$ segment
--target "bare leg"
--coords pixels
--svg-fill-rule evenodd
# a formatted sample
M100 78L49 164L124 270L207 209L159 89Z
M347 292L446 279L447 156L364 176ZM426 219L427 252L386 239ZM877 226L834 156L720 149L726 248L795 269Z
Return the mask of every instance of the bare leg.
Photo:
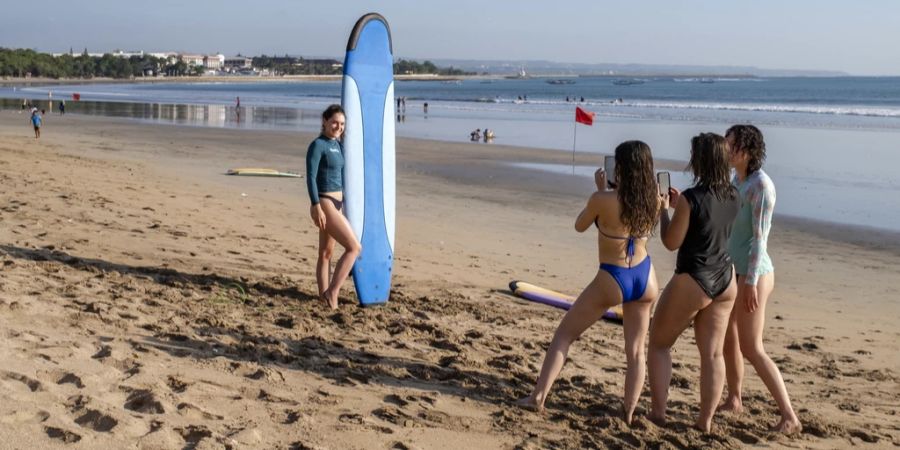
M756 286L760 306L752 313L747 311L743 305L736 305L738 329L741 352L748 359L778 405L782 418L773 428L777 431L787 434L792 434L802 431L802 426L793 408L781 374L778 368L765 351L762 339L765 319L765 310L768 299L774 288L774 274L770 273L760 277ZM744 285L749 289L754 286Z
M319 247L316 268L316 277L319 297L322 298L330 283L331 269L331 260L334 248L335 240L329 236L325 230L319 229Z
M591 282L581 293L572 307L563 318L554 335L544 360L540 374L533 392L528 396L515 403L520 406L538 411L543 411L543 406L552 385L559 374L565 362L570 345L588 328L599 319L606 310L622 301L621 293L616 282L607 272L599 271Z
M651 307L656 296L654 293L649 299L627 303L623 305L625 346L627 369L625 383L624 406L624 419L627 424L632 424L633 414L638 402L645 379L646 364L644 352L644 346L650 322Z
M672 364L670 350L680 335L688 326L699 310L711 301L703 295L698 297L697 291L702 292L694 280L687 274L674 274L661 295L650 326L648 350L648 367L652 404L648 418L655 423L664 424L666 419L666 406L672 371Z
M735 305L731 313L725 338L723 351L725 360L725 365L727 385L727 391L726 400L718 408L719 411L729 411L738 414L743 412L741 397L742 389L742 383L744 372L744 362L739 343L737 319L736 315L738 311L744 305ZM740 298L745 285L738 279L738 298Z
M694 323L695 337L700 354L701 367L700 384L700 412L695 426L702 431L709 432L712 425L712 419L724 388L725 378L725 363L723 353L724 340L737 290L735 280L733 279L728 289L705 308L698 313Z
M331 282L324 294L331 308L335 310L338 306L338 297L340 288L348 276L351 269L361 251L361 246L347 220L329 199L321 203L326 216L326 232L345 248L345 252L339 259L336 265Z

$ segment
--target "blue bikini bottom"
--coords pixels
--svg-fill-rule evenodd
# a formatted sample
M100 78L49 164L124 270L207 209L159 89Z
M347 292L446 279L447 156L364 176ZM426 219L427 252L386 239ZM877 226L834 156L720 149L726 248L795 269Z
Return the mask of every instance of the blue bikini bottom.
M622 267L610 264L604 263L600 265L600 269L609 273L617 282L621 290L623 298L623 302L629 302L642 298L648 283L651 266L651 262L649 254L641 263L633 267Z

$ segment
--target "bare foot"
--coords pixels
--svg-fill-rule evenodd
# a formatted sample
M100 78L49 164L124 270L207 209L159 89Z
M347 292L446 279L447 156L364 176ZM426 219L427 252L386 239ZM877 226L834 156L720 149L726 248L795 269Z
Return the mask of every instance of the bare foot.
M515 405L524 409L539 413L544 413L545 411L543 405L538 404L535 398L531 395L527 396L514 402Z
M707 434L711 432L711 423L709 424L702 424L696 421L692 427L699 431Z
M667 423L666 417L658 415L651 411L646 417L649 421L653 423L659 427L665 427Z
M338 309L338 300L336 296L333 299L328 290L326 290L320 297L327 306L332 310Z
M798 419L784 419L784 418L769 430L777 432L787 435L791 435L800 433L803 429L802 425Z
M744 410L743 411L742 403L739 399L737 400L733 400L729 398L722 404L717 407L717 412L729 412L733 414L742 414Z

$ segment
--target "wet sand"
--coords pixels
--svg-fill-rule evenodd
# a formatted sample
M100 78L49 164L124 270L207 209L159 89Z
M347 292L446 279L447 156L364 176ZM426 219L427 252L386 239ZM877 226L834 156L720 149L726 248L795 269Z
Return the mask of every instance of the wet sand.
M744 416L718 415L711 435L689 428L697 411L699 364L690 331L675 346L670 425L661 429L641 417L631 429L619 419L625 367L621 326L598 322L575 346L541 416L509 405L530 390L561 312L512 298L505 285L516 278L575 295L596 273L596 235L574 233L572 224L592 186L584 179L509 168L505 162L570 163L570 154L544 150L405 139L398 140L398 222L394 289L388 305L365 309L355 306L351 282L344 287L340 310L330 313L317 300L314 276L317 236L309 218L304 179L225 177L227 168L255 166L301 171L310 134L147 125L125 120L70 115L47 117L41 140L35 140L24 114L0 110L0 337L0 448L491 448L728 448L762 446L802 448L889 447L900 445L900 397L896 290L900 263L897 235L777 217L769 244L779 279L767 312L766 347L781 369L805 430L791 439L766 431L777 419L776 407L748 364ZM650 248L662 284L670 278L675 258L654 239ZM637 412L642 416L650 404L646 388ZM579 163L589 164L597 155L579 155Z

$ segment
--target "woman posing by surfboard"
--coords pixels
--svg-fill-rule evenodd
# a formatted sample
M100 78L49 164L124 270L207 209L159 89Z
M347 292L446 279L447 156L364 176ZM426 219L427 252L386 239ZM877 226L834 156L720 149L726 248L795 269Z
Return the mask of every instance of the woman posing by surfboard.
M672 187L660 210L661 238L665 247L670 250L678 250L674 274L661 295L654 316L649 339L648 362L652 404L649 418L657 424L665 423L667 397L672 373L671 348L683 331L693 323L696 342L700 353L700 413L694 427L709 433L715 411L724 386L725 366L722 354L726 328L737 291L732 261L727 252L727 243L739 205L737 191L731 184L729 174L729 150L724 137L711 133L703 133L691 139L690 167L694 176L694 186L681 193ZM670 222L668 212L670 201L676 210Z
M645 378L644 344L650 320L651 307L658 294L656 275L646 247L647 240L657 221L660 199L654 177L653 161L650 147L641 141L626 141L615 149L615 173L611 174L617 186L616 190L608 190L606 176L602 168L595 173L595 180L598 191L592 194L575 222L575 229L582 233L594 224L598 231L599 270L594 278L578 297L557 328L545 358L534 392L517 402L521 406L541 411L553 383L561 371L571 344L579 337L611 307L623 304L625 347L627 366L624 401L624 420L630 424Z
M361 250L361 246L350 225L342 213L343 203L343 170L344 162L342 145L339 140L344 131L345 115L341 106L336 104L328 107L322 114L322 132L309 146L306 157L307 186L311 204L310 213L313 222L319 229L319 243L316 272L319 297L332 309L337 309L339 292ZM331 272L331 262L336 241L346 249L338 261L333 274Z
M744 368L743 357L748 359L776 401L782 418L772 429L790 435L802 430L802 425L793 409L780 371L765 351L762 339L767 301L774 288L774 268L767 252L767 241L776 199L774 183L762 169L766 154L765 142L759 129L752 125L736 125L729 128L725 135L731 150L730 164L736 171L735 184L739 191L741 206L729 242L729 253L734 261L738 285L737 300L731 314L725 340L724 352L728 393L724 403L719 409L739 413L743 412L741 395Z

